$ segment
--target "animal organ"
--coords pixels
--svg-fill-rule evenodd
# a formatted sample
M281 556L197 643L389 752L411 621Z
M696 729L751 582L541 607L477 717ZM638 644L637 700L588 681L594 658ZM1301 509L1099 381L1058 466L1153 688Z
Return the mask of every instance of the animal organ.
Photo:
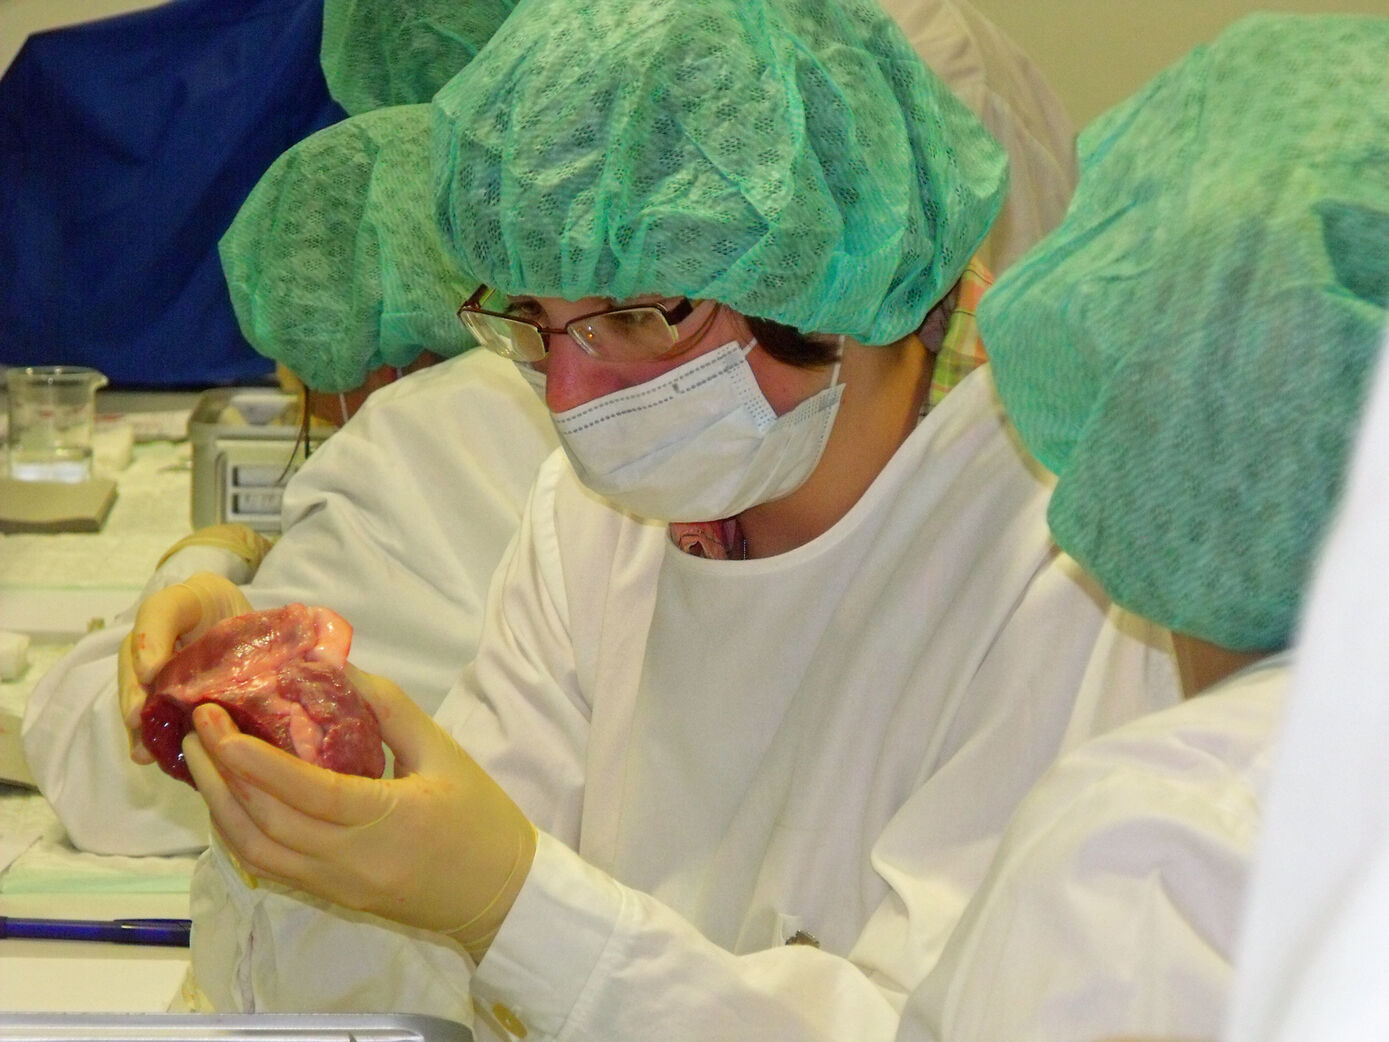
M343 670L351 640L351 627L341 617L326 609L294 604L281 608L248 613L216 623L200 639L177 651L152 682L141 716L143 741L165 773L193 785L181 748L183 737L192 728L192 710L206 701L222 706L241 731L269 742L309 762L340 772L380 778L386 765L378 722L369 705L349 682Z

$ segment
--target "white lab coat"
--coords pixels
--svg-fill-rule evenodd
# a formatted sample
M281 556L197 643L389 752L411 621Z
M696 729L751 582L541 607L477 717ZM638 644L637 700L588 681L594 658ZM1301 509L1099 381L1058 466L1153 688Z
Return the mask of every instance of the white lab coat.
M363 669L389 676L432 712L475 650L488 582L516 526L539 464L558 442L544 406L507 360L478 350L409 376L372 394L360 412L322 445L286 486L282 516L284 533L244 591L257 609L303 600L335 609L354 625L351 659ZM77 847L101 853L160 854L200 849L207 844L207 809L195 792L154 769L131 764L116 698L116 651L131 625L127 618L85 638L40 680L27 702L22 739L29 768Z
M818 539L773 559L721 562L688 557L673 549L665 527L625 517L582 488L560 453L544 466L516 543L499 570L477 659L436 715L544 830L531 873L472 985L472 997L500 1023L523 1023L530 1038L646 1039L661 1038L892 1038L903 999L930 966L981 876L1012 808L1061 749L1178 698L1166 635L1110 607L1049 540L1044 516L1050 483L1016 445L983 368L924 420L849 514ZM267 888L249 890L212 856L194 878L194 973L219 1008L395 1008L457 1016L468 1006L468 964L457 954L455 995L440 992L442 946L346 915L335 932L325 911ZM815 936L820 949L783 943L798 930Z
M1265 830L1257 852L1245 927L1239 940L1236 980L1227 1031L1221 1036L1229 1042L1305 1042L1310 1039L1333 1039L1337 1042L1379 1042L1389 1036L1389 991L1385 987L1386 938L1389 934L1389 675L1384 645L1389 626L1389 481L1389 369L1381 363L1362 427L1344 501L1325 548L1307 601L1279 753L1270 784Z
M932 972L909 1001L898 1042L1044 1042L1116 1038L1215 1039L1221 1030L1232 974L1232 958L1288 674L1286 654L1258 663L1189 701L1101 736L1061 759L1027 797L1008 826L993 864Z

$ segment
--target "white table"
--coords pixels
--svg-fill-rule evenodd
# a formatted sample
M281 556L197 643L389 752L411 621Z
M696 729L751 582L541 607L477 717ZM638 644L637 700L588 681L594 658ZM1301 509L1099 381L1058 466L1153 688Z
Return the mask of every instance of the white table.
M114 469L115 448L106 451L104 433L117 443L116 418L125 414L112 411L125 401L98 394L98 408L105 430L99 429L95 444L97 474L117 479L118 497L100 532L91 533L27 534L0 535L0 629L32 633L36 639L61 640L86 632L92 620L108 618L130 604L169 545L191 529L190 495L191 451L188 441L156 440L136 443L133 460L121 470ZM168 411L170 419L161 421L151 409L131 414L136 430L178 429L187 420L187 394L171 397L180 407ZM135 404L148 404L149 395L133 400Z
M131 464L118 472L103 467L100 440L97 469L118 480L118 498L101 532L0 536L0 628L30 634L29 670L15 681L0 684L0 721L19 718L26 697L43 672L93 625L101 625L133 602L165 549L190 529L190 445L185 441L158 440L137 444ZM90 919L188 917L188 881L194 858L122 858L75 851L41 794L20 788L0 785L0 915ZM0 940L0 1012L30 1010L151 1012L163 1010L176 994L187 964L187 950L91 942L16 940ZM109 413L123 404L119 397L98 395L98 412ZM190 396L155 396L186 414ZM0 734L0 741L17 740L17 735Z

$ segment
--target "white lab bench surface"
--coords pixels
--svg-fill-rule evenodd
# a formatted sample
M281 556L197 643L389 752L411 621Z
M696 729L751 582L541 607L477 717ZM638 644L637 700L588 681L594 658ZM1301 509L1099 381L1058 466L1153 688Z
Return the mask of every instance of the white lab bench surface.
M18 726L28 694L45 671L91 627L103 625L132 604L166 548L190 530L190 447L181 434L194 396L185 394L98 395L98 412L109 430L130 423L138 434L127 466L105 454L98 434L96 473L117 479L118 497L100 532L0 535L0 628L30 636L27 670L12 681L0 682L0 764L18 748ZM186 918L193 857L128 858L90 854L73 849L54 813L39 793L19 785L0 784L0 915L72 919ZM94 942L0 939L0 1013L17 1011L162 1012L177 994L187 965L187 949Z
M98 457L97 474L117 479L117 498L100 532L25 533L0 535L0 629L31 633L35 640L70 640L129 606L170 544L190 531L189 447L187 443L154 442L136 445L133 461L122 471L103 470Z

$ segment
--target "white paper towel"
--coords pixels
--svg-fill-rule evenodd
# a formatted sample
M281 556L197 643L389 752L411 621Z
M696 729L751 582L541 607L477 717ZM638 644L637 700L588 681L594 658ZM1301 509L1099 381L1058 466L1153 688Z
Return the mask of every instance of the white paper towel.
M0 630L0 681L10 681L18 679L27 669L30 637L25 634Z

